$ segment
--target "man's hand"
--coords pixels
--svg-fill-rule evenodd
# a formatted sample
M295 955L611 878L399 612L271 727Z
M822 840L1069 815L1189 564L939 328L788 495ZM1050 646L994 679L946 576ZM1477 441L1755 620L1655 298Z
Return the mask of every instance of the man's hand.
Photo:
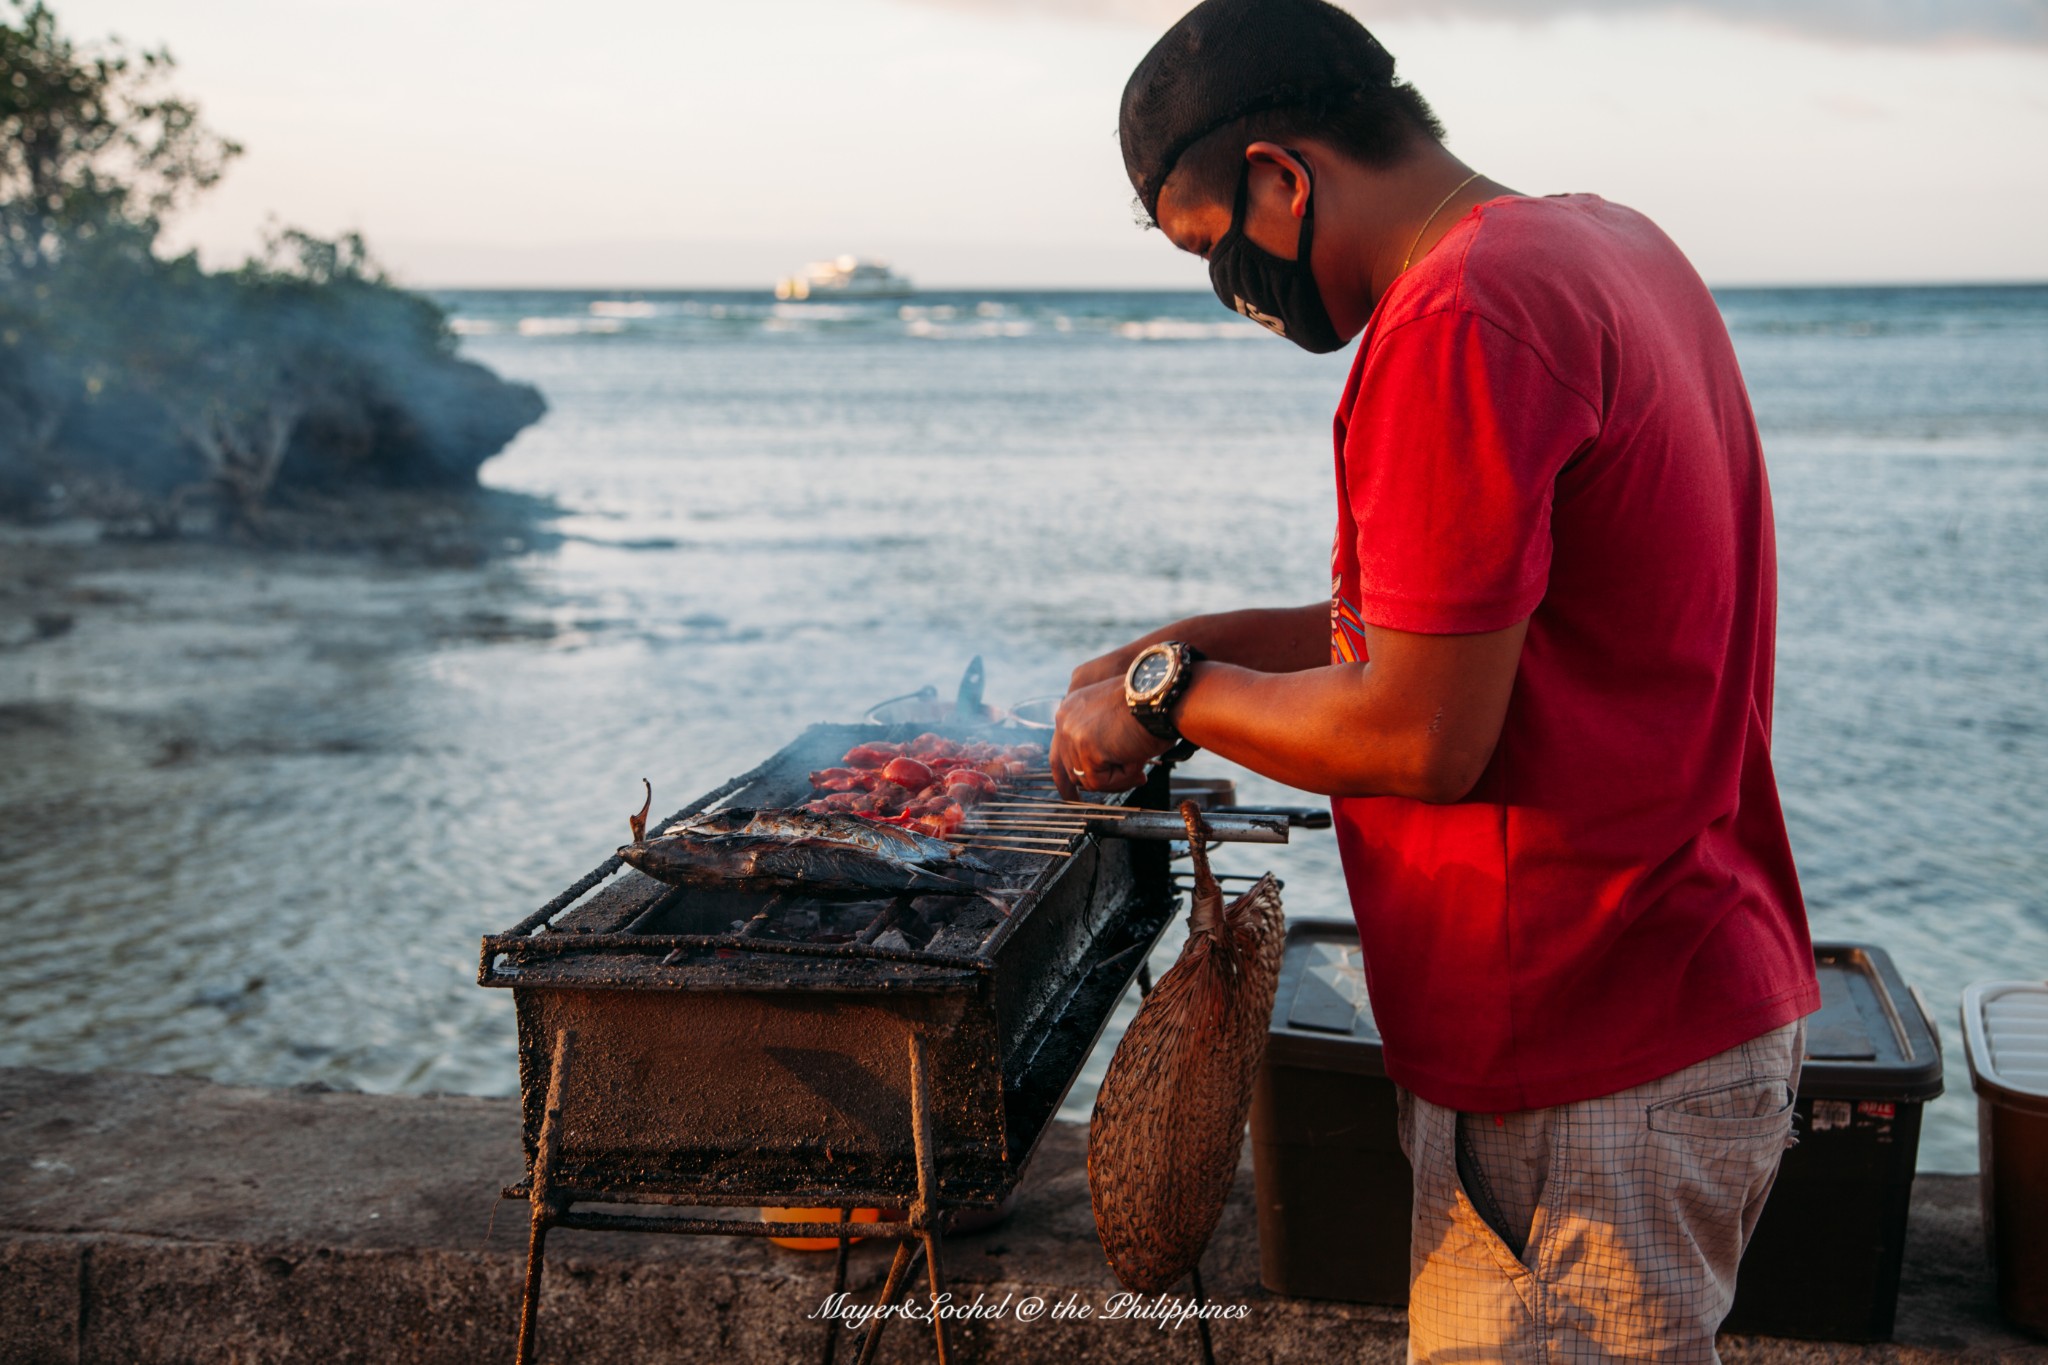
M1079 664L1072 672L1068 686L1070 694L1112 679L1120 681L1124 678L1132 661L1151 641L1149 636Z
M1050 752L1051 773L1063 799L1074 800L1080 791L1111 792L1133 789L1144 782L1147 764L1170 746L1144 729L1131 714L1125 699L1121 673L1070 691L1058 709Z

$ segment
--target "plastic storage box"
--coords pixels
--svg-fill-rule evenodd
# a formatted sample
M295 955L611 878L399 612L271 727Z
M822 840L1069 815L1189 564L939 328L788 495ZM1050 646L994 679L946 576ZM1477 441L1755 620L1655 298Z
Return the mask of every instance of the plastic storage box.
M2048 1335L2048 984L1999 981L1973 984L1965 991L1962 1007L1965 1049L1979 1110L1980 1176L1987 1244L1995 1267L2001 1311L2015 1324Z
M1384 1074L1380 1041L1367 999L1357 932L1351 920L1291 920L1266 1050L1254 1092L1251 1121L1262 1284L1272 1292L1295 1296L1398 1305L1407 1302L1412 1178L1398 1139L1395 1088Z
M1806 1055L1797 1101L1798 1145L1788 1151L1741 1266L1734 1304L1725 1331L1843 1341L1884 1341L1892 1335L1923 1107L1943 1091L1942 1062L1933 1025L1883 949L1868 945L1823 942L1814 946L1823 1007L1807 1020Z
M1808 1020L1807 1055L1797 1107L1800 1144L1788 1153L1743 1265L1729 1330L1839 1340L1881 1340L1891 1333L1923 1104L1942 1091L1940 1055L1931 1026L1884 951L1874 947L1835 943L1815 947L1823 1009ZM1398 1143L1394 1098L1366 994L1355 927L1349 920L1293 920L1251 1118L1263 1285L1279 1294L1374 1303L1406 1303L1412 1179Z

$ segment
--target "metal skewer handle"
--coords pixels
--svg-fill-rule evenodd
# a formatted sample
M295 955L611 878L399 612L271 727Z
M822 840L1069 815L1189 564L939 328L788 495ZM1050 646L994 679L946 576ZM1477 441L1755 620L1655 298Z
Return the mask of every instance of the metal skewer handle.
M1290 822L1285 815L1222 814L1208 813L1203 818L1207 839L1211 842L1282 844L1289 842ZM1108 837L1165 840L1185 840L1188 834L1180 812L1141 811L1102 825L1102 833Z

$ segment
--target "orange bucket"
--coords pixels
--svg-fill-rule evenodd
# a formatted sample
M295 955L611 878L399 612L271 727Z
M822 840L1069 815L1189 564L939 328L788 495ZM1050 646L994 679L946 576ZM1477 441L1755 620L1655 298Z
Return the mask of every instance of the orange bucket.
M764 1221L839 1223L842 1210L835 1208L788 1208L762 1207L759 1214ZM803 1251L828 1251L837 1249L839 1238L772 1237L771 1241L782 1247ZM881 1220L881 1210L873 1208L851 1210L850 1222L855 1223L873 1223ZM856 1237L847 1240L857 1242L864 1239Z

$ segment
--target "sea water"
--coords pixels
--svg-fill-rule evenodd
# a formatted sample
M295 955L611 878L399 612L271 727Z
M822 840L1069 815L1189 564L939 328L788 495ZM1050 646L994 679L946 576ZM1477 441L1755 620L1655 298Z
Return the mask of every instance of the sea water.
M1348 357L1308 357L1196 295L966 291L887 301L793 305L741 294L470 292L446 295L465 354L544 390L550 414L484 469L487 483L557 500L563 543L476 572L271 569L205 586L237 623L125 669L41 666L42 710L11 731L28 760L0 778L0 910L12 938L0 961L0 1063L177 1071L239 1082L510 1094L517 1088L510 997L473 985L477 936L509 925L611 852L649 777L663 811L749 766L815 720L855 720L871 702L930 683L947 692L980 653L995 703L1060 691L1073 664L1158 624L1194 612L1322 598L1333 522L1330 422ZM1724 291L1720 296L1755 402L1774 482L1782 567L1775 759L1816 936L1878 943L1924 995L1947 1042L1948 1097L1930 1107L1920 1164L1944 1171L1975 1167L1974 1115L1955 1025L1961 987L1982 976L2048 977L2048 288ZM1227 848L1222 868L1283 874L1292 915L1345 915L1348 905L1331 836L1306 832L1287 848ZM1115 1029L1068 1100L1067 1117L1084 1118ZM1306 799L1240 773L1243 801ZM136 574L107 588L149 601L165 582Z

